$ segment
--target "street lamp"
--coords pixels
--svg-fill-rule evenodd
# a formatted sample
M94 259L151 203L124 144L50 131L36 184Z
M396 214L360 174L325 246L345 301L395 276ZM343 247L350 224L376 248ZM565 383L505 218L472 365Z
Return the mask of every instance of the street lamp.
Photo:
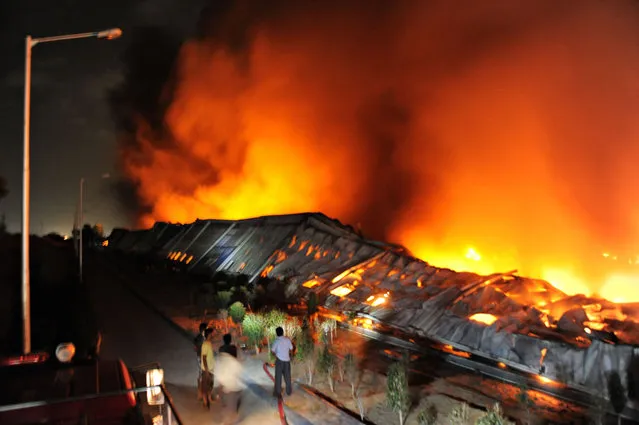
M114 39L121 36L122 32L118 27L102 31L38 38L26 36L25 41L25 75L24 100L23 179L22 242L22 302L23 324L23 354L29 354L31 350L30 292L29 238L30 234L30 114L31 80L31 64L32 48L36 45L42 43L88 38Z

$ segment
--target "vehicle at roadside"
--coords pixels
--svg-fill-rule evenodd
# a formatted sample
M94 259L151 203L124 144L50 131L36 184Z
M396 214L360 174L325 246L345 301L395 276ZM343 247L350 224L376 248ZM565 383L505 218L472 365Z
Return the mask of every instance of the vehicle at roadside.
M71 342L58 345L53 355L45 352L0 359L0 425L11 425L54 424L60 425L182 425L178 413L174 410L172 400L163 383L164 375L163 369L156 363L129 368L122 360L108 360L96 358L75 358L75 347Z

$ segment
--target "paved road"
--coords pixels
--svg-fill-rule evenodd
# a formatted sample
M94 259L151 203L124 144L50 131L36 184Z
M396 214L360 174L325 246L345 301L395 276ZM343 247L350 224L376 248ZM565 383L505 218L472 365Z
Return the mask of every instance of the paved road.
M91 298L95 308L98 322L103 334L102 350L101 355L105 358L121 358L131 367L151 362L160 362L165 372L165 382L174 399L177 409L186 425L204 425L220 423L215 406L208 412L196 401L195 381L197 373L192 346L185 336L152 311L128 291L120 281L97 267L87 267L85 282L90 286ZM255 386L253 391L245 391L242 402L239 424L280 425L271 399L258 397L259 388Z

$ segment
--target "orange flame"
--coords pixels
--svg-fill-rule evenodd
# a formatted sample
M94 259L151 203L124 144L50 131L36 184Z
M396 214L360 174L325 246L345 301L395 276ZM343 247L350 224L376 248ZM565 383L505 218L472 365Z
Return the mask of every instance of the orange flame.
M173 88L160 131L140 119L136 149L123 149L125 174L137 185L140 201L152 210L143 223L161 220L188 222L198 218L238 219L260 215L320 211L348 222L370 221L362 230L386 228L383 236L408 246L418 257L438 266L481 273L511 270L546 279L568 294L598 294L614 301L639 301L639 290L634 285L639 272L619 270L622 255L611 270L616 254L600 255L600 247L631 246L639 239L635 193L639 146L636 142L637 87L633 71L639 64L634 44L638 31L631 6L574 2L569 13L559 13L544 2L517 2L505 12L500 2L460 9L445 2L393 2L387 7L359 9L351 1L329 6L276 8L278 13L256 13L244 3L216 18L217 40L193 40L182 46ZM502 37L489 37L501 28L520 28ZM592 33L605 34L594 42ZM256 22L248 31L243 25Z

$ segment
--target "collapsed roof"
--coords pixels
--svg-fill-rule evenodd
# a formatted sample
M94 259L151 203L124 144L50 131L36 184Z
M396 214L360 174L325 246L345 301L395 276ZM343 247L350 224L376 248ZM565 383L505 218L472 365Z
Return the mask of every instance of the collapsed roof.
M191 273L209 275L219 272L247 274L251 282L261 276L285 280L290 295L303 296L312 291L319 294L326 307L341 311L358 311L395 329L437 341L463 351L501 361L521 370L537 374L541 371L549 378L599 393L609 372L618 371L625 383L629 367L634 364L634 345L639 344L639 308L633 304L619 304L583 296L567 296L547 282L515 275L514 271L485 276L435 267L412 256L404 247L365 239L354 229L319 213L307 213L240 220L199 220L187 225L156 224L151 230L118 235L109 244L109 248L132 253L155 252L162 257L181 264ZM170 227L171 238L163 237Z

